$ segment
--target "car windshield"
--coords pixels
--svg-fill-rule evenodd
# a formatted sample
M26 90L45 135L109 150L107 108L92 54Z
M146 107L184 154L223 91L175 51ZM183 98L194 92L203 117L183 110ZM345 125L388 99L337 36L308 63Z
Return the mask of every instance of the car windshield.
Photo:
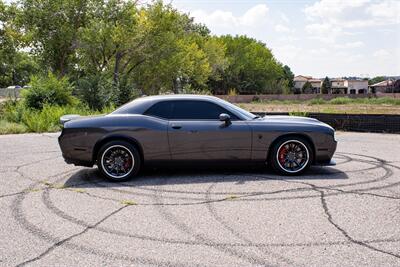
M218 100L224 103L223 104L224 106L228 106L231 110L232 109L238 113L239 113L248 120L252 120L260 117L251 113L227 101L220 99L222 100Z

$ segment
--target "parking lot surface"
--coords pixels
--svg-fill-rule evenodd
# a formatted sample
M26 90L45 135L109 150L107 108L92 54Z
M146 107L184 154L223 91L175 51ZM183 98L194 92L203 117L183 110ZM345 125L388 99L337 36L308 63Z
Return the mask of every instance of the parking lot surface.
M268 170L243 167L239 169L226 168L217 170L175 169L148 170L135 180L118 184L105 181L95 169L77 167L64 164L57 142L57 134L33 134L0 136L0 266L133 266L370 266L400 266L400 135L353 133L341 133L336 136L339 141L336 157L337 167L314 167L303 176L293 177L281 177Z

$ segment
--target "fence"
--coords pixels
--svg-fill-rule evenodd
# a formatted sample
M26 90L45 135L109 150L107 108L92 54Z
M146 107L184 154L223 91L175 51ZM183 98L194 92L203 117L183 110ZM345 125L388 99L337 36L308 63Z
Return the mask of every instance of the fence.
M375 115L353 114L339 114L317 113L310 113L306 116L317 119L321 121L330 125L337 130L353 131L364 132L373 132L400 133L400 115ZM288 113L259 113L253 112L259 116L270 115L288 115Z
M23 89L21 88L0 88L0 97L11 97L15 98L19 97L20 93L20 91Z

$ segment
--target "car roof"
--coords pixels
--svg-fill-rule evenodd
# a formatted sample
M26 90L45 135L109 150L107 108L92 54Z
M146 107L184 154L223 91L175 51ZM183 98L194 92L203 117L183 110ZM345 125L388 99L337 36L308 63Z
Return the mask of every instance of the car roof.
M213 96L207 95L184 94L183 94L170 94L166 95L162 95L146 96L136 99L139 100L147 101L146 100L150 101L169 100L219 100L219 98Z
M172 101L177 100L200 100L217 102L222 100L218 98L213 96L206 95L180 94L171 94L169 95L162 95L146 96L140 97L122 106L112 113L115 114L141 114L151 106L156 103L162 101L168 100Z

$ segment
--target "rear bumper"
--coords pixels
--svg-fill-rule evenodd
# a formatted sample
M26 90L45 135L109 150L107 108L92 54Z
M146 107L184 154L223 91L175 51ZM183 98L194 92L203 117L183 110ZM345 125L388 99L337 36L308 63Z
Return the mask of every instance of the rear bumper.
M93 167L93 163L91 159L91 151L88 147L82 146L77 146L70 144L73 143L71 139L67 138L65 134L64 129L58 139L59 145L62 152L62 155L64 159L67 164L73 164L77 166Z

